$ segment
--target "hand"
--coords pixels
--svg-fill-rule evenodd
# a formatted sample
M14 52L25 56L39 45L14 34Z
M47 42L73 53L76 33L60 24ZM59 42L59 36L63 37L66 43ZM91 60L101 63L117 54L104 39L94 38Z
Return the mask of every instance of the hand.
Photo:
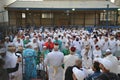
M18 63L22 61L21 57L18 57L17 62Z

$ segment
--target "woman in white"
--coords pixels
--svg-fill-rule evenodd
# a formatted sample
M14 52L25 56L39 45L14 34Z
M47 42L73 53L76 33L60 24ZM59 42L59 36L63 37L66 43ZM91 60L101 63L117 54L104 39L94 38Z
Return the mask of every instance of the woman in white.
M109 45L109 49L111 49L113 55L115 55L117 48L117 44L115 39L113 35L111 37L110 35Z
M105 37L101 44L101 48L103 55L105 53L109 46L109 44L108 37Z
M95 50L93 52L93 56L94 60L96 58L101 58L102 57L102 53L100 48L97 44L95 47Z
M117 51L115 55L117 57L119 57L120 55L120 37L118 37L117 44Z
M85 49L83 49L81 53L82 57L82 59L83 67L89 69L92 67L92 53L90 47L90 45L86 45Z

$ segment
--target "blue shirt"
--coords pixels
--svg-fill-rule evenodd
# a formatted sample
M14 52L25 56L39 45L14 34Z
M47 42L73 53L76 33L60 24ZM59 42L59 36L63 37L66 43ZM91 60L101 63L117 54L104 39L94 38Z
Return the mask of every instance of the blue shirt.
M102 73L99 71L94 72L92 75L91 75L86 78L85 80L96 80L96 78Z

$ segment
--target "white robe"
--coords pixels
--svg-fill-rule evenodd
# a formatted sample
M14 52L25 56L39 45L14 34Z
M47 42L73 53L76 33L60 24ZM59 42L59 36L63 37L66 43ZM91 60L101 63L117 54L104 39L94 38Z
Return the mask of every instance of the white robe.
M120 40L117 40L117 53L116 51L115 56L119 57L120 55Z
M101 45L101 49L103 52L104 53L109 47L109 42L108 41L104 42L106 41L102 41Z
M39 39L38 43L39 49L41 52L43 49L44 41L42 40L40 41Z
M49 53L48 54L45 59L45 64L48 65L49 65L49 71L48 69L49 76L49 80L62 80L63 78L63 70L62 65L64 60L64 56L63 53L62 53L59 51L53 51Z
M17 59L17 55L16 57L15 53L7 52L6 55L5 59L5 63L4 68L14 68L16 65ZM10 80L14 80L16 79L11 79L11 76L16 76L16 74L14 72L9 74L10 78Z
M101 50L96 50L96 48L93 52L93 57L96 58L101 58L102 57L102 53Z
M92 53L90 49L87 56L85 55L86 51L84 48L81 53L82 57L82 62L83 60L82 64L83 62L83 67L87 68L91 68L92 66Z
M109 40L109 47L111 50L114 55L117 49L117 45L116 40Z
M111 54L107 56L106 55L105 59L110 60L112 62L112 66L110 70L110 71L114 73L118 73L118 65L119 63L116 57Z
M64 71L66 71L67 67L75 65L75 61L79 59L80 58L76 55L72 55L70 54L65 56L64 57Z

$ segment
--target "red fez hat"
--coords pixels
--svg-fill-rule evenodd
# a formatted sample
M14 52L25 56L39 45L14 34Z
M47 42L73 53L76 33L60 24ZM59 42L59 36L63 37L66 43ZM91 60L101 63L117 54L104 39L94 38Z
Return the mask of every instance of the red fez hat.
M75 53L76 49L75 47L71 47L70 49L73 53L74 51Z

